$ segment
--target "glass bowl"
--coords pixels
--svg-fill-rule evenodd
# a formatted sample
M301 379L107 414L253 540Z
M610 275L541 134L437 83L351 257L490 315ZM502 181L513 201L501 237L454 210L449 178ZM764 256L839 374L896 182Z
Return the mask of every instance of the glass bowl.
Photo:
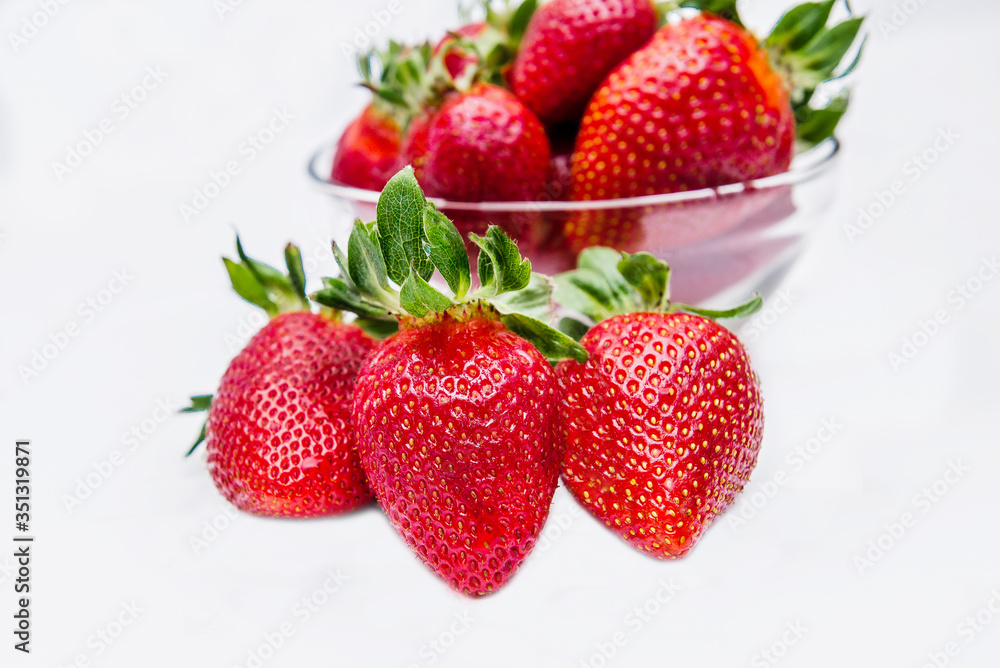
M523 255L531 259L534 270L550 274L573 268L577 252L587 245L605 245L629 252L647 251L669 262L672 267L672 299L694 304L732 303L757 291L769 295L800 253L810 231L816 228L831 208L839 143L833 137L796 156L788 172L756 180L694 191L618 199L587 201L559 201L546 196L536 201L498 202L455 202L429 197L464 232L481 232L491 223L503 227L517 242ZM379 192L355 188L331 180L330 173L337 142L329 142L310 159L308 170L316 185L341 203L343 212L335 222L334 238L345 243L354 219L373 220Z

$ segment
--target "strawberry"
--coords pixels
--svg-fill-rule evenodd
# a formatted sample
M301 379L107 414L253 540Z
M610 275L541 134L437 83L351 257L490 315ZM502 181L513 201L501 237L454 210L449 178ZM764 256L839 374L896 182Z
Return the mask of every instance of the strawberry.
M370 104L348 126L341 137L333 161L331 176L333 180L349 186L380 191L398 168L402 135L399 127L391 117L379 111L375 104Z
M535 116L509 91L489 83L476 83L469 90L449 93L439 107L429 109L415 120L406 135L403 148L404 160L412 164L417 178L427 195L467 202L531 200L542 194L549 171L550 146L544 128Z
M563 395L560 412L564 454L562 476L568 489L586 509L634 547L658 558L676 558L688 553L715 518L726 509L744 487L756 463L762 437L763 415L758 379L743 346L734 335L707 316L720 317L749 314L760 307L760 298L730 312L713 312L668 302L669 266L645 253L630 256L597 246L581 253L578 270L557 277L557 296L565 304L601 321L580 340L591 356L586 362L564 361L556 369Z
M262 263L247 258L237 240L240 262L224 260L235 290L245 299L264 308L272 318L233 360L225 373L215 396L194 397L191 410L209 410L208 419L198 443L205 438L210 475L223 496L241 510L259 515L301 518L340 514L370 503L373 497L359 463L351 417L351 398L357 372L375 342L359 328L343 324L329 314L311 312L304 291L304 281L299 250L290 244L286 249L289 277Z
M658 13L651 0L552 0L535 11L522 38L519 49L507 76L511 90L546 124L579 121L591 96L611 70L645 43L655 33L659 20Z
M707 12L663 26L646 45L621 63L604 81L587 106L577 139L572 168L572 198L576 200L612 199L705 188L755 179L785 171L791 162L797 132L802 143L815 143L829 136L846 109L846 94L823 109L810 105L816 86L830 78L853 42L863 19L851 19L827 28L826 23L835 0L801 5L789 11L762 43L739 24L734 4L724 0L709 3L730 15L732 20ZM641 245L641 213L612 210L584 212L568 221L565 232L575 249L601 243Z
M457 590L474 597L492 593L506 584L532 549L546 518L556 485L561 454L555 441L556 379L546 356L586 358L583 350L573 340L532 316L547 313L551 307L547 282L531 276L530 262L522 260L514 243L495 226L473 241L480 249L478 272L480 287L470 292L471 276L467 250L456 228L425 199L410 168L391 179L378 202L377 221L370 225L357 222L350 238L347 258L338 250L343 276L326 280L326 288L312 296L319 303L355 311L367 318L399 319L401 331L380 343L359 372L352 413L362 466L391 524L428 567ZM448 297L425 282L437 268L455 296Z

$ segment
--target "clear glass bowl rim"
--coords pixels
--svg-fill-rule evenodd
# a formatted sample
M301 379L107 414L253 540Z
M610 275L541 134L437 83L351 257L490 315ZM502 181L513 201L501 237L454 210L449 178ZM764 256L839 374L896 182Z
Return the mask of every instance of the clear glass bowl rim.
M745 192L766 190L801 184L819 177L831 169L840 151L840 142L833 136L796 155L788 171L760 179L699 190L614 199L577 201L557 201L553 200L473 202L453 201L432 197L427 198L441 210L484 212L544 212L557 213L655 206L721 198ZM381 192L348 186L331 181L327 176L338 141L326 142L308 162L308 173L321 189L339 198L358 203L376 204Z

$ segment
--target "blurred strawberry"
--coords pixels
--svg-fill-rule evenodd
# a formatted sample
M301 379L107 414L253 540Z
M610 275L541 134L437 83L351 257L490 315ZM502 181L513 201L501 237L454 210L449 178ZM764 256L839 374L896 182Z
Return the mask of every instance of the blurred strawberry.
M651 0L552 0L535 11L521 40L517 54L507 75L511 89L546 125L579 120L589 99L604 78L624 59L643 45L655 33L658 23L658 13Z
M402 151L404 162L412 163L417 178L427 195L467 202L533 200L542 193L549 170L550 147L544 128L535 116L510 92L492 84L476 83L469 90L447 93L440 107L431 107L415 119L406 134Z
M662 27L646 45L619 65L598 89L587 107L574 151L572 197L576 200L612 199L699 189L746 181L785 171L791 162L796 138L808 145L829 137L847 107L846 95L819 109L809 105L817 85L831 77L853 42L863 19L851 19L827 28L826 23L835 0L801 5L789 11L762 44L739 24L734 3L715 2L711 4L733 20L706 12ZM617 246L636 240L642 210L585 212L569 220L564 231L574 249L600 244Z
M395 120L390 116L380 112L377 105L373 103L366 107L360 115L348 125L339 142L333 161L331 176L333 180L346 185L372 190L380 190L397 169L400 157L401 131Z

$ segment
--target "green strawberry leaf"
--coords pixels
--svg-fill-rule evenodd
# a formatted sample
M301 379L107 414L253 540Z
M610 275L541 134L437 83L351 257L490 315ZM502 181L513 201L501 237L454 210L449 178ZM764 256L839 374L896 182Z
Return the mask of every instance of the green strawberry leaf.
M436 209L432 203L428 202L424 214L423 226L428 245L428 255L433 265L439 271L458 301L463 298L471 286L471 274L468 253L458 230L447 217Z
M236 240L237 253L240 259L239 263L223 258L235 291L246 300L262 308L272 317L279 313L309 309L308 301L295 285L295 277L288 276L271 266L248 257L244 251L238 234ZM304 284L304 275L300 273L299 277Z
M359 292L355 286L340 278L323 278L324 288L311 294L310 299L324 306L357 314L359 317L380 318L385 318L389 316L389 312L385 306L369 301Z
M395 318L386 320L375 318L368 318L359 316L353 322L370 336L377 340L382 340L398 332L398 322Z
M191 397L191 405L180 410L180 413L204 412L209 410L213 397L212 395L197 395ZM187 457L194 453L198 446L205 440L207 432L207 419L202 424L198 437L184 456Z
M286 245L284 253L289 278L294 289L297 295L304 300L306 299L305 285L306 281L301 255L300 248L290 243Z
M714 319L745 317L753 314L759 311L763 304L763 300L759 292L754 297L747 302L734 308L723 310L719 310L705 309L683 304L673 304L670 309L672 312L683 311Z
M401 306L409 313L418 318L423 317L432 312L441 312L454 305L453 300L439 292L428 284L419 274L413 265L409 274L401 287L399 297Z
M499 227L492 225L487 229L486 235L482 237L469 233L469 239L481 249L478 264L478 274L481 286L475 293L477 297L489 298L502 293L520 290L529 284L531 273L531 262L522 258L516 245Z
M576 341L580 341L585 334L589 331L590 327L586 324L574 318L568 317L563 317L558 324L558 329Z
M197 395L190 397L191 405L183 408L179 410L179 413L186 413L201 412L209 410L214 395Z
M278 306L271 298L267 291L258 278L247 265L235 262L227 258L223 258L233 288L241 298L261 308L271 317L277 316L280 311Z
M514 333L532 343L547 359L552 360L571 358L580 362L585 362L588 358L587 351L576 341L566 334L536 319L517 313L501 314L500 318L504 325Z
M516 9L508 24L507 31L511 41L516 44L519 43L524 34L533 15L537 8L538 4L537 0L525 0Z
M364 225L356 221L349 238L348 247L348 269L351 280L363 296L376 301L381 301L388 293L390 287L388 280L386 265L382 254L372 241Z
M621 275L617 267L622 259L621 253L610 248L602 247L591 247L583 251L578 258L578 268L555 276L555 297L557 302L598 322L615 314L636 310L639 306L635 297L635 291Z
M340 276L344 282L348 284L351 288L357 289L350 277L349 270L349 261L347 256L336 242L332 241L332 252L340 271ZM355 225L362 224L360 220L356 220Z
M644 307L659 311L665 310L669 302L669 291L670 269L668 264L648 253L643 252L632 255L622 252L622 259L618 265L618 270L624 278L640 294Z
M832 136L836 127L846 112L849 101L849 95L846 91L823 108L815 108L805 105L796 109L796 116L798 140L807 147L815 145Z
M797 87L809 89L815 88L818 84L829 79L854 42L864 20L862 17L846 20L828 29L823 29L800 50L786 53L781 60L792 68L792 80Z
M766 39L764 44L769 48L776 48L792 50L797 50L801 48L816 36L825 26L836 0L827 0L823 2L808 2L794 7L785 13L774 27Z
M407 166L390 179L380 195L377 205L377 235L388 277L398 285L402 285L409 275L411 264L415 267L417 273L421 278L429 279L434 268L424 251L425 240L424 225L425 198L411 167Z
M511 314L518 313L548 323L553 322L555 317L555 304L553 300L553 283L550 277L533 272L530 277L528 285L520 290L505 293L491 299L490 303L502 314Z

